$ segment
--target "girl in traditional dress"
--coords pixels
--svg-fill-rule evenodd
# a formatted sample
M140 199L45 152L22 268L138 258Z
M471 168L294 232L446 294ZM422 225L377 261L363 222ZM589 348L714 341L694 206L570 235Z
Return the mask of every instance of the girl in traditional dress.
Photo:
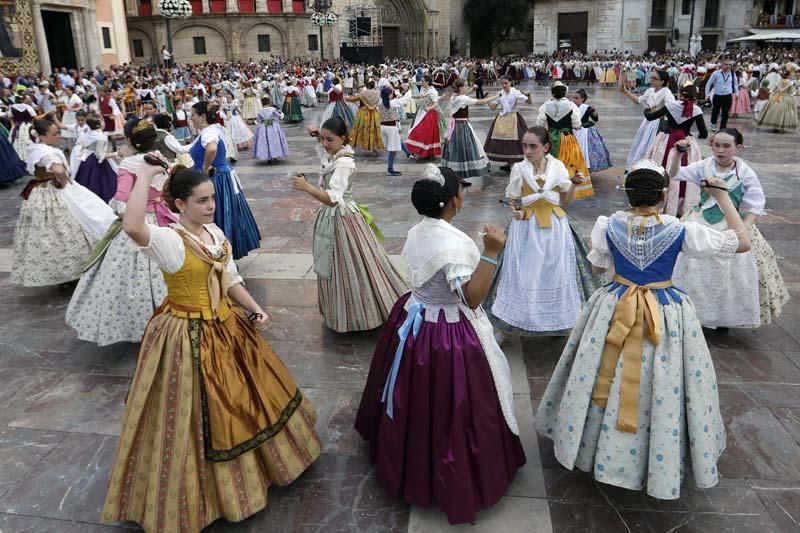
M613 167L609 150L595 125L599 121L599 117L595 108L587 104L587 96L586 91L582 89L578 89L573 98L581 117L581 129L577 130L575 134L588 167L590 171L595 172L604 170Z
M130 238L122 229L122 220L116 220L96 247L86 270L82 275L69 304L66 315L66 323L76 330L79 338L102 346L119 342L137 342L141 340L148 322L167 295L166 285L158 265L134 247ZM125 125L126 140L138 153L126 158L120 163L116 193L109 204L119 217L123 216L133 187L140 173L148 166L144 161L144 154L155 147L158 139L157 131L150 121L133 118ZM147 196L146 220L148 224L163 226L178 222L178 218L169 208L164 198L163 189L167 175L163 173L151 178Z
M90 190L106 203L113 197L116 191L118 166L114 158L118 157L118 152L109 150L109 141L107 135L102 131L103 121L99 115L89 114L86 119L86 123L90 130L88 133L81 133L77 140L76 149L80 150L78 158L79 162L75 175L75 181Z
M253 158L257 160L266 160L269 164L273 164L277 163L279 157L287 157L289 154L289 150L285 135L278 121L284 117L283 113L277 108L270 106L269 97L263 96L260 102L261 106L255 119L257 126L253 151Z
M769 102L771 94L769 87L769 80L764 80L758 90L757 93L753 111L754 115L754 119L757 122Z
M34 120L30 133L32 141L28 146L27 171L33 178L21 193L23 199L15 230L11 282L29 287L67 284L78 279L90 257L93 244L103 236L116 217L111 208L90 191L72 180L69 175L68 164L63 152L59 147L61 123L53 117Z
M680 180L698 184L709 175L723 181L734 206L743 217L743 224L752 245L751 251L732 258L711 258L702 260L686 255L679 256L673 277L675 284L691 296L695 304L700 322L706 327L744 327L751 328L770 323L781 314L782 308L790 297L781 275L774 252L755 225L759 216L765 215L765 196L757 176L745 161L736 156L743 147L743 137L737 129L725 128L718 131L712 139L713 156L679 169L673 160L670 172ZM733 227L723 215L719 199L706 193L701 194L697 207L683 218L720 231Z
M190 121L189 121L191 110L191 100L189 100L189 105L185 107L185 103L176 98L175 101L175 110L173 116L174 135L177 140L182 142L191 138L191 132L189 126Z
M648 88L641 96L637 96L624 87L620 88L621 92L630 99L651 112L657 111L665 106L667 102L675 102L675 97L666 85L669 79L667 71L660 70L650 73L650 80L652 87ZM660 121L643 118L634 138L626 164L626 171L634 164L645 157L652 145L658 132Z
M242 118L248 123L253 123L260 108L258 94L250 82L244 82L243 96L244 96L242 111Z
M13 120L13 126L12 126L9 139L21 160L26 161L27 155L27 147L32 142L30 134L31 123L37 115L32 106L26 103L21 95L15 96L15 103L10 106L9 115Z
M777 88L772 94L768 102L759 116L756 122L759 126L772 128L774 132L787 132L796 130L798 123L797 106L794 98L795 94L795 89L793 80L787 79L781 79L777 84Z
M64 101L65 109L61 121L66 127L61 136L67 140L67 147L71 149L77 137L73 127L77 124L76 113L84 108L84 102L74 91L74 87L68 86L64 86L64 93L62 97Z
M372 155L377 155L377 150L384 148L381 136L381 120L378 108L380 101L380 92L375 89L375 80L369 79L366 87L361 89L358 94L347 99L352 102L360 102L359 108L354 120L350 139L353 147L360 148L372 152Z
M8 140L9 132L1 122L0 124L0 159L3 163L0 167L0 185L5 185L13 182L27 175L25 164L19 157L12 144Z
M656 111L644 110L645 120L655 121L665 118L664 132L658 132L647 157L671 169L671 158L680 160L680 167L702 160L699 144L691 134L692 125L696 126L699 139L706 139L708 135L701 108L695 104L697 90L692 84L682 88L680 92L680 101L667 101L665 106ZM700 191L699 184L682 181L670 183L664 213L678 217L699 203ZM677 141L683 139L688 142L676 145Z
M751 111L750 92L750 86L753 80L754 79L749 77L746 71L736 71L738 92L733 97L733 102L729 112L732 118L737 118L739 114L749 114Z
M381 102L379 106L382 142L387 152L387 175L392 176L400 176L402 173L394 169L394 164L397 152L402 151L409 155L408 149L402 141L400 135L400 120L399 122L400 111L409 100L407 97L396 98L394 90L389 84L381 88Z
M568 334L578 318L582 304L599 286L585 258L588 248L564 212L584 177L579 171L571 177L565 165L549 153L550 137L545 127L535 126L526 131L522 142L525 160L512 167L510 182L506 189L506 197L510 199L514 217L508 229L508 237L495 283L487 301L486 309L493 324L499 331L497 338L500 343L506 334L519 334L527 336Z
M152 122L156 129L157 138L152 150L158 150L169 163L173 163L188 168L192 168L194 164L193 160L190 154L190 146L181 144L170 131L172 128L172 117L168 114L164 113L155 115Z
M575 192L575 198L586 198L594 195L587 165L582 153L574 131L581 129L581 115L575 103L566 98L568 88L561 81L556 81L551 88L552 98L540 106L536 121L538 125L548 128L550 139L550 153L564 164L568 170L571 178L579 172L584 178Z
M241 116L238 105L238 100L233 98L229 100L227 112L226 127L229 129L232 141L237 147L237 149L246 150L250 145L254 135Z
M321 167L318 186L313 186L302 174L292 177L292 187L310 195L321 203L314 225L313 250L314 268L318 281L319 307L327 326L337 332L345 332L375 329L386 321L393 303L408 287L389 259L379 240L383 238L368 210L354 201L351 191L351 180L355 170L352 148L348 144L348 133L343 119L335 117L326 121L321 129L310 127L310 134L318 139L320 146Z
M450 225L465 201L464 188L469 185L449 169L427 165L412 190L412 203L424 219L410 230L402 252L411 277L412 291L398 299L378 340L354 427L369 443L370 460L376 465L376 481L392 496L419 507L435 506L445 512L451 524L475 522L478 512L492 506L504 496L516 472L526 461L515 418L509 364L493 337L491 325L480 305L488 290L505 237L501 228L487 227L483 238L483 256L469 236Z
M443 114L438 106L439 94L432 85L432 78L428 75L423 75L419 95L413 98L418 101L417 110L414 122L408 133L406 143L408 149L414 157L423 159L440 157L442 153L442 143L446 127Z
M238 177L227 161L226 148L223 140L224 130L216 121L217 103L199 102L193 105L191 120L200 133L191 146L190 153L194 162L194 169L202 172L210 176L216 191L216 202L218 206L214 213L215 224L222 229L232 246L234 260L246 256L249 251L259 248L261 235L243 191Z
M499 169L510 172L512 164L522 161L523 157L521 142L522 137L527 128L525 120L517 110L519 103L529 102L530 98L512 86L511 78L502 77L502 91L495 97L496 101L489 105L495 110L498 105L502 108L490 127L484 146L484 150L489 160L505 163Z
M299 100L300 94L300 89L294 85L294 81L290 80L289 84L280 88L284 101L282 108L284 116L284 121L287 123L298 123L304 120Z
M597 291L587 303L568 340L535 416L535 427L540 434L552 440L556 459L566 468L590 472L598 482L633 490L643 490L656 499L678 500L684 471L684 457L689 457L693 481L700 488L714 487L718 481L717 461L725 447L726 437L720 410L714 366L690 297L673 287L670 277L680 251L695 258L726 257L749 250L750 243L739 216L724 190L724 180L706 178L707 191L719 201L730 229L723 232L659 213L668 179L662 166L647 160L633 166L624 183L631 210L599 217L592 231L590 259L597 271L614 271L613 282Z
M306 107L315 107L318 103L315 89L311 77L307 76L302 79L302 84L301 88L302 92L301 99L301 104Z
M448 104L446 113L451 117L445 137L446 141L442 157L444 166L454 171L459 178L468 178L488 174L491 167L488 159L469 121L469 107L473 105L487 104L496 99L495 95L482 99L475 99L468 95L470 88L468 88L465 80L459 79L453 85L455 95Z
M349 129L352 128L354 121L354 114L352 109L345 101L344 90L338 77L333 79L333 86L327 91L328 97L328 104L322 116L321 124L331 118L337 116L342 118L345 122Z
M302 394L288 370L256 328L266 324L269 317L244 287L231 254L231 245L214 222L215 186L203 172L179 170L165 183L163 192L173 210L180 212L180 223L165 228L146 223L146 217L152 181L163 169L145 164L140 170L127 204L122 227L143 253L161 268L169 294L147 325L125 409L122 428L102 515L103 522L134 521L148 531L189 533L199 531L219 518L239 522L267 506L270 485L286 486L300 476L320 455L322 445L314 429L316 418L314 408Z
M283 108L286 98L283 89L285 87L285 83L282 78L277 78L279 79L273 80L270 90L270 99L272 104L279 109Z

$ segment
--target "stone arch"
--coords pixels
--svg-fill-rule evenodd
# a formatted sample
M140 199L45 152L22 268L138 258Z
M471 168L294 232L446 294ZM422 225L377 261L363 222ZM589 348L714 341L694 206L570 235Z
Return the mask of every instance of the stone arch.
M157 62L159 58L154 58L158 50L155 44L156 42L155 38L147 28L132 24L128 26L128 36L131 53L131 62L135 63L140 62L149 62L154 59ZM142 40L144 56L142 57L137 57L133 55L135 52L133 44L134 39L138 39Z
M285 29L271 21L262 18L251 23L244 27L240 34L240 45L242 50L247 50L249 45L252 45L255 41L248 42L251 36L251 32L259 26L265 26L274 31L279 35L281 42L279 48L275 43L271 43L272 48L271 55L279 55L285 57L289 56L288 52L289 42L288 36ZM258 55L255 53L252 55Z
M174 57L177 62L194 62L200 59L215 61L226 61L230 59L230 38L219 26L206 22L191 21L178 25L173 30L173 45ZM206 56L195 56L192 37L201 35L187 35L192 30L202 29L207 31L202 31L202 36L208 38L206 44Z
M427 46L428 24L427 10L424 4L423 0L382 0L384 5L388 4L398 12L402 29L402 38L400 44L400 54L406 56L422 56L426 54Z

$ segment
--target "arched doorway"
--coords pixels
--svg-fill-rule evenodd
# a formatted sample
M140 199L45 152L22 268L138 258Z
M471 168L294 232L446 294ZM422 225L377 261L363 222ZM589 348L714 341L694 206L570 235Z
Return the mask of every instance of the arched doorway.
M427 48L427 40L428 28L427 11L422 0L384 0L380 3L383 10L382 26L384 47L384 56L420 56L425 55Z

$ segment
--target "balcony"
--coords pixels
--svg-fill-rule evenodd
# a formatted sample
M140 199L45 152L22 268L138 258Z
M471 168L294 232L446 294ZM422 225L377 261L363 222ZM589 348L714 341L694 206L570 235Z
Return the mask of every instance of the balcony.
M800 15L768 15L765 13L754 13L751 18L751 25L753 28L764 29L778 29L795 28L800 27Z

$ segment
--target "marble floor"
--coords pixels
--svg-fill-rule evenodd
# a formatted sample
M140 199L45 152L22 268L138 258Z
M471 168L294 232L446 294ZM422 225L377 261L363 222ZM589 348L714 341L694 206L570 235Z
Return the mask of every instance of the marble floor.
M515 405L528 460L503 500L479 516L476 525L450 528L441 512L412 508L385 495L376 482L364 446L352 427L377 332L337 335L326 329L319 314L310 253L314 200L290 190L287 172L300 170L312 175L316 169L313 143L304 133L305 124L285 127L293 155L275 166L256 163L244 152L236 168L264 236L261 249L239 262L251 293L264 304L273 319L265 334L319 410L318 430L324 442L324 455L291 487L271 489L268 508L240 524L216 522L208 532L430 532L466 530L475 532L670 531L800 532L800 225L797 135L757 132L748 116L730 122L743 130L747 142L743 157L754 164L767 194L769 212L758 225L781 259L781 270L794 298L776 323L754 330L706 331L720 382L721 404L728 433L728 446L718 466L723 478L717 487L706 490L686 488L680 501L659 501L641 494L596 483L584 473L567 471L556 462L550 444L533 433L532 416L561 350L564 339L513 340L506 349L514 374ZM23 183L0 189L0 284L4 309L0 323L0 532L111 532L118 528L97 524L120 428L123 403L135 363L137 345L118 345L102 348L79 341L63 321L70 294L54 288L25 289L10 284L11 247ZM368 204L386 237L385 246L391 254L399 254L406 232L419 218L409 202L410 187L422 165L399 157L400 177L386 177L385 154L381 158L358 157L358 171L352 188L360 202ZM600 112L599 126L617 164L622 164L641 117L639 109L613 89L589 88L590 101ZM506 225L510 214L498 202L509 177L497 170L484 179L476 179L456 224L476 239L483 224ZM616 168L594 175L596 197L575 203L569 210L587 235L596 216L610 213L627 203L616 186L622 169ZM484 107L472 110L472 124L483 139L495 113ZM534 104L523 107L524 116L531 121L546 96L545 89L524 86L532 91ZM307 123L320 117L322 107L306 111Z

